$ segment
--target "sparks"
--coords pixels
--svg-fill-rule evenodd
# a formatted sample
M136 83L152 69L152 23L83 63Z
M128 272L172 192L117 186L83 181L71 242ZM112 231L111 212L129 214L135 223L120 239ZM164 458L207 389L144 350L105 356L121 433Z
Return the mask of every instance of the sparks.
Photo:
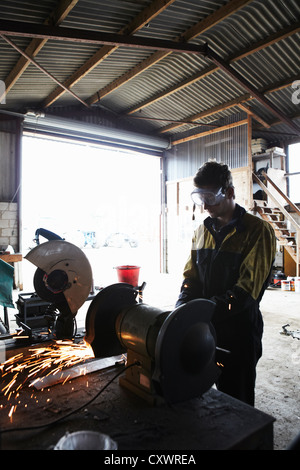
M85 374L84 362L89 359L94 358L92 348L86 342L76 343L69 341L56 341L55 343L45 346L29 349L29 355L25 357L22 352L10 358L0 365L0 375L1 379L0 392L7 398L7 402L19 399L16 403L20 403L19 391L27 385L31 386L42 377L46 377L51 374L56 374L66 369L75 365L82 364L82 374ZM16 410L17 405L11 405L8 415L11 422L12 417ZM38 403L37 397L33 394L30 396ZM62 385L68 381L68 377L64 381ZM28 379L32 382L28 385ZM27 403L23 406L27 407Z

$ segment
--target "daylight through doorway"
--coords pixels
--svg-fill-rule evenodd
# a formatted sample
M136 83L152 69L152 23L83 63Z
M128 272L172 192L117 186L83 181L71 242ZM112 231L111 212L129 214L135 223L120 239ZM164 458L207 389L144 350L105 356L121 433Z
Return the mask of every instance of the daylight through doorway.
M95 285L103 286L117 281L115 266L127 264L141 266L141 274L160 272L160 219L161 215L160 176L160 158L97 146L58 141L45 138L24 136L22 147L22 250L24 256L34 245L33 238L37 228L44 228L53 232L80 247L89 258L92 266ZM27 263L24 259L24 283L29 282L30 274L26 276ZM41 238L41 243L48 240Z

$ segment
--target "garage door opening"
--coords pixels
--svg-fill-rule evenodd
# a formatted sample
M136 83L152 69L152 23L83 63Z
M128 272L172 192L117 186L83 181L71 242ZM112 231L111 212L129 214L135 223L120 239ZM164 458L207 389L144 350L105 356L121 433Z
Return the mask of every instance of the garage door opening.
M24 136L22 146L22 251L24 256L35 245L33 238L37 228L44 228L53 232L80 247L88 257L92 266L95 286L103 286L118 282L115 267L119 265L136 265L141 267L140 274L141 282L148 275L154 275L160 271L160 229L161 203L160 158L117 149L66 142L44 138ZM24 261L24 290L32 290L31 263ZM46 242L46 238L40 237L40 242Z

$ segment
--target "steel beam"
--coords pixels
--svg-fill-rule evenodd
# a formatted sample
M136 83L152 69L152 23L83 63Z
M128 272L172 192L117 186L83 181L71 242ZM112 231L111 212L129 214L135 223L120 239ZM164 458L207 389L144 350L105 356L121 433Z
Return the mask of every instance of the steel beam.
M207 48L207 57L219 67L223 70L229 75L246 90L250 93L252 97L256 99L283 122L285 122L290 127L297 132L297 135L300 135L300 130L298 126L288 117L281 112L274 104L260 92L255 89L248 81L243 78L239 72L238 72L231 66L213 51L209 48Z
M134 36L118 34L105 33L101 32L47 25L42 25L23 22L15 22L7 20L0 20L0 35L24 37L47 39L83 43L108 45L157 50L162 50L174 52L188 53L206 55L207 44L199 45L182 42L179 42Z

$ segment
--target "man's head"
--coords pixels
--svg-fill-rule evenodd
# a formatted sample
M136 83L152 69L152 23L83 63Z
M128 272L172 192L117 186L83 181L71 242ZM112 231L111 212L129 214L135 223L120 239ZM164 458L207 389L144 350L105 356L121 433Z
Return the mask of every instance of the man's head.
M222 191L224 194L229 187L233 187L232 178L231 172L226 164L218 163L215 161L208 161L202 165L199 169L194 178L194 185L199 188L206 186L217 188L222 188Z
M209 212L212 217L216 217L225 212L232 210L234 207L234 190L231 173L226 164L218 163L214 161L208 161L199 169L194 178L194 184L196 187L192 194L193 201L198 205L204 205L204 208Z

